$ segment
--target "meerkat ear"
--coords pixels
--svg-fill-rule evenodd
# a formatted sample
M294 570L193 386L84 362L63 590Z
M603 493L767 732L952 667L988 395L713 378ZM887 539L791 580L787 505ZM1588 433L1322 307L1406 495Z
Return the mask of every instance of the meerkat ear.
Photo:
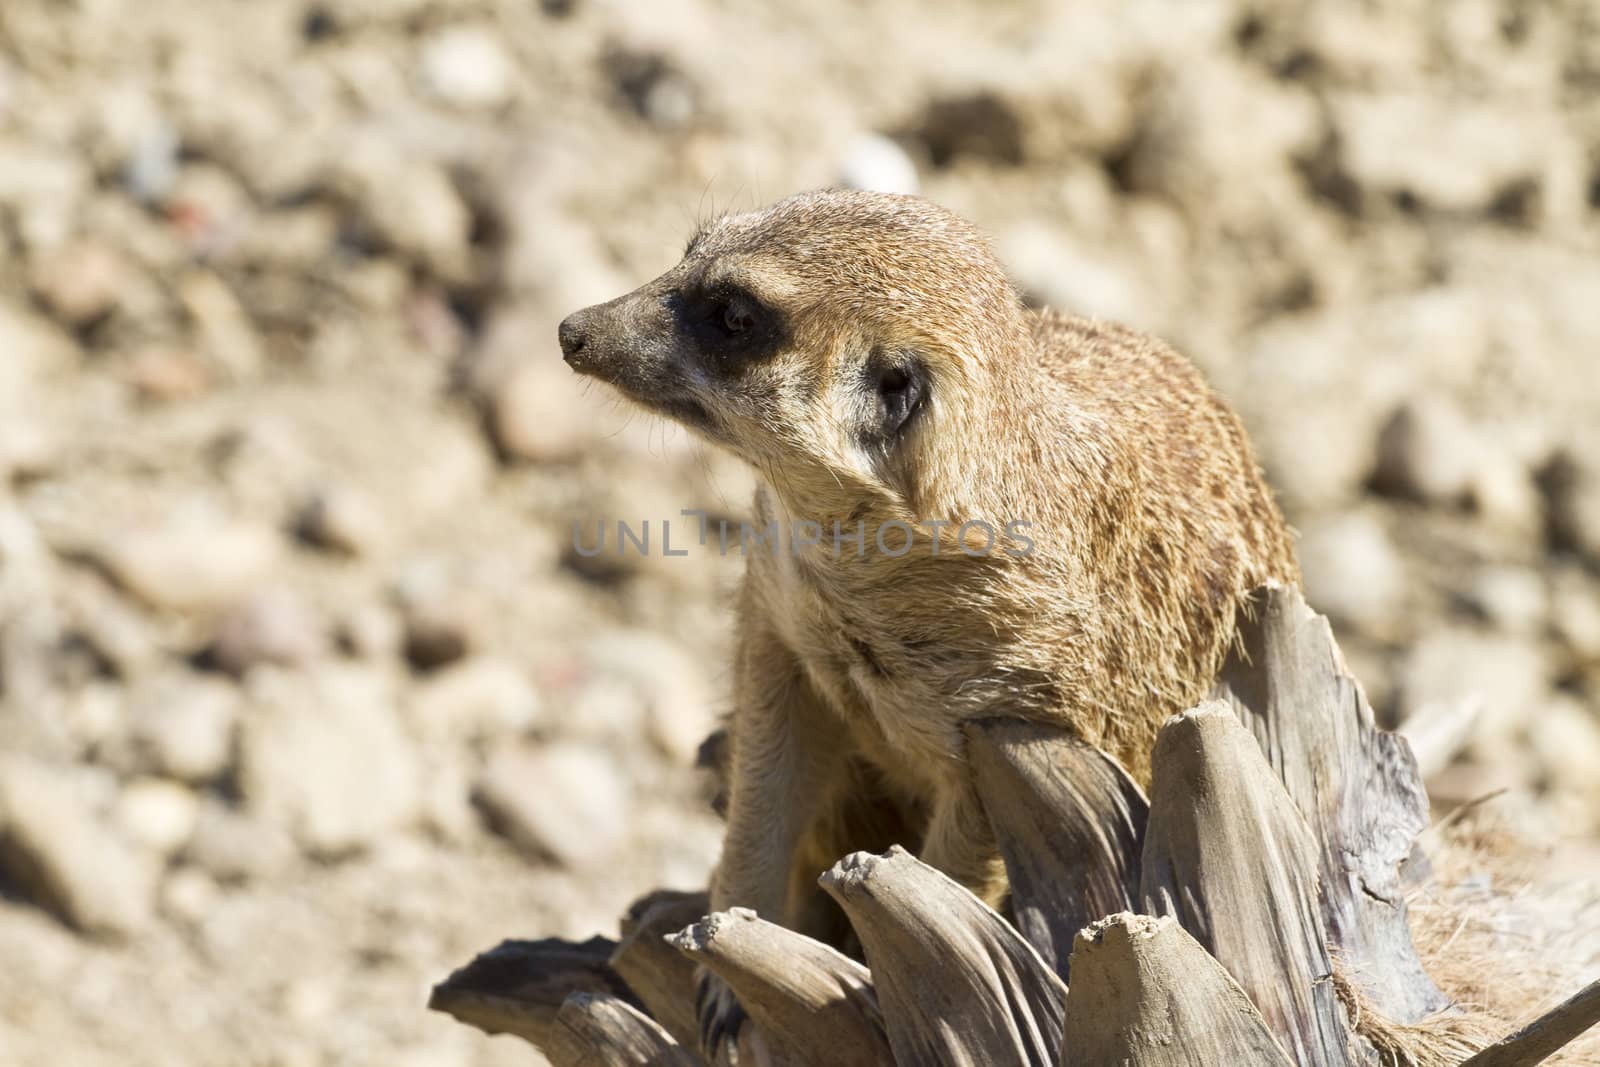
M913 355L907 354L896 359L879 361L874 367L873 378L877 393L881 437L890 442L901 433L926 399L929 384L925 365Z

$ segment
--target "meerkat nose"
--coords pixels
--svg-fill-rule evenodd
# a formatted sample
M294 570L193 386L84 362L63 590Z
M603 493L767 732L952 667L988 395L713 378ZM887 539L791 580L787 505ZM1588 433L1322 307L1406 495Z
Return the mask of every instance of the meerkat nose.
M585 311L579 311L569 316L561 322L558 328L558 337L565 361L572 362L584 349L588 335L584 327Z

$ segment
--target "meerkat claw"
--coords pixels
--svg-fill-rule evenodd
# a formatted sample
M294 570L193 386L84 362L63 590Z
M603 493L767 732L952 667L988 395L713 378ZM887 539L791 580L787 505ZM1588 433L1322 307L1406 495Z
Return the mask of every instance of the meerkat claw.
M701 971L697 978L696 1003L700 1026L700 1039L703 1053L709 1058L714 1058L723 1044L736 1042L746 1019L744 1011L723 981L709 971Z

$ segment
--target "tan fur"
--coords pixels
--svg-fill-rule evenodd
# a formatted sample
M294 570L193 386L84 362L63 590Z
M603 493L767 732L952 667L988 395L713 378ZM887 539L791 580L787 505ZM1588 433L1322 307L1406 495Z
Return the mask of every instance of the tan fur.
M742 905L803 928L823 921L811 895L816 873L851 848L882 847L886 833L920 842L922 856L993 902L1004 890L1003 872L967 776L959 724L978 715L1024 716L1067 725L1116 756L1143 781L1158 724L1205 693L1232 639L1240 596L1265 580L1298 581L1290 538L1234 415L1186 360L1161 342L1121 327L1024 308L983 238L968 224L924 200L865 193L819 192L707 225L677 268L634 293L569 318L562 337L569 362L742 455L762 474L756 522L803 520L869 530L865 558L823 545L751 555L740 601L727 838L712 897L715 908ZM896 559L876 551L871 533L884 521L1026 521L1033 554L968 556L955 526L921 534L913 551ZM770 315L759 358L727 359L695 341L714 334L682 300L726 288L752 295ZM928 380L923 405L898 437L878 442L868 432L877 396L864 391L864 367L913 358Z

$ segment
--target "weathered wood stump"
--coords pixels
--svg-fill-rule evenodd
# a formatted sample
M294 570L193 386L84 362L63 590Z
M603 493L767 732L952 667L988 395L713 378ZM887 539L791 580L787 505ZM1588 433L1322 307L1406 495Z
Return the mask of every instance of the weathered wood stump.
M435 988L429 1006L492 1033L516 1033L537 1045L556 1067L699 1064L693 973L698 964L723 977L750 1017L735 1051L741 1067L985 1065L1192 1067L1244 1064L1530 1067L1600 1021L1600 982L1500 1042L1475 1053L1449 1024L1455 1009L1428 977L1413 945L1400 885L1428 811L1420 777L1404 738L1381 731L1322 620L1291 590L1270 586L1254 593L1241 647L1220 673L1215 699L1170 720L1157 738L1149 802L1112 758L1056 729L991 718L966 726L972 774L1008 869L1014 925L904 850L844 857L819 880L844 909L865 954L865 964L742 910L705 917L704 895L655 893L639 901L623 921L623 942L505 942Z

